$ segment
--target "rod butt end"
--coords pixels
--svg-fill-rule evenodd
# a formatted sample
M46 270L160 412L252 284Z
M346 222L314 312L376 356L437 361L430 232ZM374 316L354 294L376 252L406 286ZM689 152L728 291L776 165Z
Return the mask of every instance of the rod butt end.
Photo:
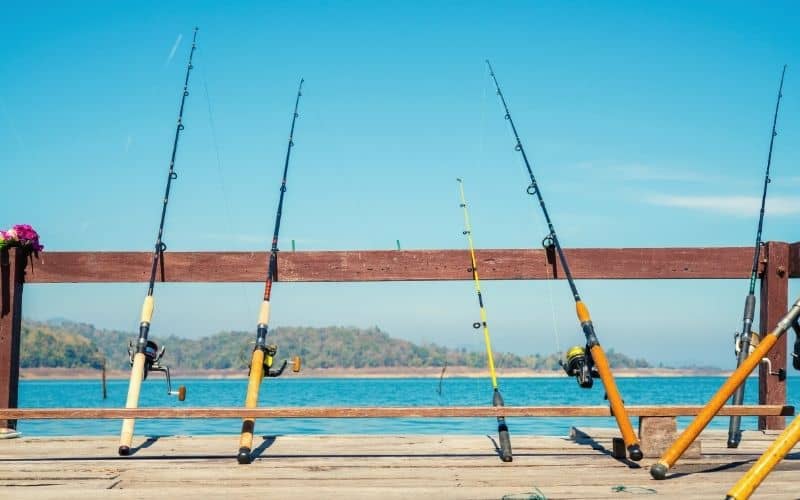
M634 461L638 461L642 460L643 456L643 452L638 444L634 444L628 447L628 452L630 459Z
M118 449L118 454L121 456L129 456L131 452L131 451L129 446L121 445Z
M513 456L508 429L504 422L498 426L499 435L500 453L500 457L503 462L513 462Z
M657 480L661 480L665 479L668 471L668 467L664 464L659 462L652 465L650 469L650 473L653 478Z
M738 433L729 435L727 442L727 448L732 449L738 448L741 438L741 434L740 432Z
M239 450L237 457L238 464L249 464L252 462L251 451L250 449L242 446Z

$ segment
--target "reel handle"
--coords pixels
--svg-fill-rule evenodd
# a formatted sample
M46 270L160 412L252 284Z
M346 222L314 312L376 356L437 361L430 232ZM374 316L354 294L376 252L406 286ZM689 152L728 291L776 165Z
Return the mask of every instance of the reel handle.
M186 397L186 387L182 385L180 386L179 386L177 391L168 390L168 395L173 396L177 396L179 401L184 401Z

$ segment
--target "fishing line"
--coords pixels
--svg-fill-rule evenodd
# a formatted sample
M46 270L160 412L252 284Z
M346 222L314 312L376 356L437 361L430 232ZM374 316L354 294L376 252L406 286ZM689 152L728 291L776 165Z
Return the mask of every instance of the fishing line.
M219 147L211 101L207 83L206 72L201 68L206 101L213 147L214 147L216 159L218 180L222 194L223 204L228 229L234 227L230 199L226 185L223 165ZM237 287L240 304L248 304L248 297L246 287ZM246 366L246 360L242 366Z
M213 146L215 151L217 171L223 200L228 227L232 227L233 218L231 212L228 191L224 180L223 167L218 142L214 118L212 108L205 72L203 72L203 82L206 100Z

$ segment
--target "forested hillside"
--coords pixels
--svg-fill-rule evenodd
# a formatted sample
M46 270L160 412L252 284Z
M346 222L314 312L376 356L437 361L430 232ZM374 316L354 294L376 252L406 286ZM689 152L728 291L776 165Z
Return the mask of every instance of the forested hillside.
M459 366L486 368L486 356L484 352L449 348L430 343L418 344L392 337L378 328L327 327L323 328L297 327L279 327L271 332L279 347L279 358L299 355L303 360L303 365L310 368L417 367ZM108 369L128 369L127 347L129 340L137 338L135 333L98 329L89 324L60 320L45 323L33 321L23 321L21 361L23 367L67 367L100 368L105 357ZM185 369L243 369L249 361L253 338L252 332L223 332L198 339L151 336L162 345L166 345L170 367ZM501 368L529 368L533 370L559 370L558 355L552 354L545 356L538 354L523 356L507 353L494 353L495 364ZM630 358L609 349L607 353L612 367L645 368L651 366L644 360Z

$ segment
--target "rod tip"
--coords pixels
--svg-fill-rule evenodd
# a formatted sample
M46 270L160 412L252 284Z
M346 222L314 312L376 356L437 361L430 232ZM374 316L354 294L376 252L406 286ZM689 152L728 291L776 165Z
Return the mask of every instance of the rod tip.
M664 464L660 462L652 465L650 471L651 476L657 480L664 480L668 471L668 467Z

